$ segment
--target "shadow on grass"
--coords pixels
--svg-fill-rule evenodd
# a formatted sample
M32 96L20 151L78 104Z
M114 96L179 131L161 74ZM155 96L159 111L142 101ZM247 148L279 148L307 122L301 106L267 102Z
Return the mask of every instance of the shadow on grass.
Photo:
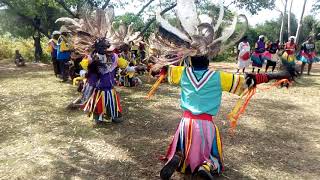
M121 95L125 121L120 124L109 124L102 128L92 128L89 118L84 122L79 119L87 119L82 111L70 111L65 109L67 103L57 105L47 97L57 97L62 96L54 92L39 93L35 95L30 95L31 105L35 107L32 111L39 112L36 116L32 113L28 114L28 122L16 125L12 128L10 124L0 123L4 129L11 130L2 134L1 142L26 135L18 132L27 124L37 124L43 127L39 132L53 134L60 138L49 141L50 145L57 146L68 144L67 148L62 149L60 153L54 153L46 152L46 155L54 160L50 162L49 167L37 165L31 175L35 177L50 170L50 179L71 179L76 177L84 179L159 179L159 172L163 165L158 159L164 153L179 122L182 112L177 104L179 95L176 90L168 90L168 85L161 86L157 94L149 101L143 98L152 83L148 84L135 88L117 88ZM226 134L228 127L222 126L221 131L225 134L224 141L226 152L225 160L226 166L225 175L218 179L266 179L271 178L264 174L258 177L247 176L242 168L250 163L261 170L267 170L272 172L274 168L285 173L301 174L306 173L315 173L318 165L317 160L306 150L316 148L304 143L308 140L301 134L304 126L300 122L310 123L314 120L312 115L304 115L294 119L288 119L288 115L280 110L291 112L295 109L295 115L302 110L299 106L278 100L268 101L253 99L251 105L256 111L247 113L247 117L258 117L265 125L265 129L255 129L249 126L239 125L239 132L233 139ZM64 96L69 97L70 101L77 96L75 87L69 86L65 92ZM0 96L0 98L9 99L20 94L11 93L9 97ZM46 121L46 117L53 118L52 114L60 115L59 119L50 119ZM106 146L120 150L113 152L104 147ZM11 106L0 104L4 108L8 108L9 111L13 110ZM182 179L181 175L175 174L175 179ZM18 122L14 118L7 121ZM226 108L222 107L222 111L227 112ZM121 158L124 154L129 157ZM241 148L246 150L240 152ZM22 77L27 74L21 74Z

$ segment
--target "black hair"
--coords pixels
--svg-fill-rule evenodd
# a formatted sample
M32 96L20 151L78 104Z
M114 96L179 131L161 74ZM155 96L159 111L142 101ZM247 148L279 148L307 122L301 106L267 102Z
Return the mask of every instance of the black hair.
M96 53L104 55L106 50L106 49L110 47L110 45L109 41L106 40L106 38L100 38L96 40L93 46L94 46L94 50L95 48L94 52L96 52Z
M134 64L135 63L131 62L129 64L130 68L132 66L134 66Z
M124 44L120 46L120 51L124 52L125 51L129 51L130 49L130 45L126 44Z
M242 40L248 40L248 36L246 35L244 36L243 36Z
M206 56L193 56L192 55L191 60L192 67L197 68L207 68L209 65L209 58Z

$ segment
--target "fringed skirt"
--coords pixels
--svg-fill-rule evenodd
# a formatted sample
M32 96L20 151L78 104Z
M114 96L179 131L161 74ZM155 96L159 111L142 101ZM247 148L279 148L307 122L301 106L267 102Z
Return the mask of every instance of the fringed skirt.
M172 159L175 153L179 153L183 154L183 161L178 168L180 172L184 173L190 169L192 173L205 162L209 162L217 168L219 174L223 171L223 167L222 144L220 134L217 126L212 122L212 116L207 114L195 115L188 111L185 111L171 143L169 147L167 152L166 159L168 159L168 163Z
M303 51L302 50L300 54L297 58L298 60L304 63L313 64L311 63L317 62L320 60L316 57L316 53L314 52L310 54L307 53Z
M122 111L122 108L120 102L120 97L118 93L113 89L105 91L103 90L93 89L92 93L87 101L83 106L84 111L92 115L98 116L97 120L102 121L104 120L104 115L107 115L108 117L115 118L119 117Z
M295 65L296 57L296 55L294 54L289 54L286 52L285 51L281 57L282 64L287 65Z
M81 90L82 96L80 103L82 104L82 105L86 103L89 99L92 94L94 89L96 89L92 86L90 86L90 85L87 81L83 87L82 92Z
M271 55L268 51L264 51L266 52L260 53L254 52L251 56L252 66L255 67L261 68L263 65L265 60L271 59Z

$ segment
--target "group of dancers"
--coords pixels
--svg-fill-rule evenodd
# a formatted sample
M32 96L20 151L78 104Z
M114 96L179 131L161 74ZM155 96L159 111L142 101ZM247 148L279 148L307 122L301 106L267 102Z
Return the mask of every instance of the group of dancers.
M289 37L289 41L282 45L281 46L279 40L272 42L265 42L265 38L264 35L260 35L258 40L255 44L254 50L251 52L250 44L249 44L247 36L244 36L242 40L238 46L238 54L237 58L238 62L237 74L242 68L242 72L245 73L245 69L249 67L252 63L252 72L254 72L256 67L258 74L265 63L265 72L268 72L269 67L272 67L272 71L273 73L277 65L279 70L283 62L285 64L295 65L296 61L297 60L302 62L300 73L302 75L304 71L305 65L308 64L307 74L310 75L311 70L313 62L318 62L319 60L316 56L316 48L313 36L309 36L307 40L302 45L299 52L298 49L299 49L295 41L295 37L293 36Z
M220 108L222 99L222 92L227 92L239 95L245 93L250 89L261 83L266 83L272 80L285 79L293 80L295 73L293 66L287 66L283 71L276 73L250 73L243 75L229 73L221 71L214 71L208 68L210 59L223 50L224 44L232 35L229 29L236 29L234 23L228 27L220 26L222 18L217 22L215 27L208 23L199 22L195 4L193 0L177 0L177 17L181 23L181 29L172 26L158 13L156 17L158 28L157 33L153 34L149 40L150 45L155 53L149 53L150 58L154 64L150 71L159 72L160 82L166 79L171 84L175 84L181 86L181 99L182 117L165 157L166 162L160 173L161 179L169 179L175 171L200 176L205 179L211 179L224 171L222 141L219 129L215 124L216 116ZM52 42L57 42L56 46L52 46L52 52L56 51L58 64L60 59L59 53L70 52L65 50L69 48L83 56L80 64L82 68L80 73L85 83L81 88L81 95L72 104L82 109L90 115L97 124L102 123L108 119L116 123L123 122L123 116L119 93L116 90L116 70L124 64L126 71L131 72L130 67L134 65L133 61L122 62L121 58L128 60L129 43L138 39L141 33L134 33L130 27L120 26L117 31L112 27L113 15L113 8L107 8L106 10L96 9L94 13L87 15L82 19L59 18L58 22L64 22L66 28L73 37L72 41L62 33L54 33ZM229 31L219 38L217 32L223 32L225 28ZM67 64L63 57L63 63L60 68ZM114 51L120 47L120 54ZM220 10L224 10L222 2ZM62 70L62 79L65 75ZM201 28L203 31L196 30Z

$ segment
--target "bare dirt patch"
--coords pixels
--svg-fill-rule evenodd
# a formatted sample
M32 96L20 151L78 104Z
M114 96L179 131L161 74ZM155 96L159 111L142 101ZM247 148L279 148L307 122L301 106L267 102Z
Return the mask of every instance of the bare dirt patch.
M120 124L109 124L102 128L93 128L93 124L82 111L66 111L67 104L77 96L76 88L68 84L61 83L54 76L50 66L29 64L24 68L17 68L0 62L0 144L0 179L159 179L159 172L163 164L158 160L159 156L164 154L179 121L181 113L179 106L179 89L165 84L161 86L155 97L148 101L144 97L152 84L146 84L137 88L116 88L121 94L125 117L126 121ZM238 97L230 94L223 94L222 107L216 121L223 134L224 151L226 170L224 174L220 179L318 179L320 175L320 67L318 63L312 76L305 76L293 87L288 90L284 89L274 89L265 92L259 91L254 97L245 114L240 120L236 135L232 138L227 134L228 126L225 116L232 108ZM213 66L222 69L233 70L233 64L223 63L218 63ZM183 179L182 175L176 174L172 179Z

